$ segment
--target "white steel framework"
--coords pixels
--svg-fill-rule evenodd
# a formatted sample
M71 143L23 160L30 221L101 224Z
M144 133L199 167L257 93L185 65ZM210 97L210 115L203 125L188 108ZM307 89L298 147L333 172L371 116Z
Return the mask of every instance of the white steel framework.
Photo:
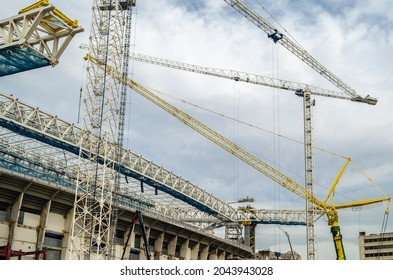
M47 1L41 1L20 11L18 15L5 19L0 21L0 76L8 75L20 72L50 65L55 66L73 38L78 33L82 32L83 28L78 25L78 21L70 19L58 10Z
M305 167L305 187L312 196L314 196L313 162L312 123L312 96L310 91L307 90L303 92L304 130L304 145ZM307 251L307 256L309 260L315 260L316 255L315 236L315 227L314 223L315 219L315 210L312 201L306 199L306 229Z
M184 178L147 159L128 150L122 149L121 157L122 167L120 171L123 175L127 175L138 180L137 184L127 184L123 178L122 194L132 199L144 201L153 205L158 213L176 220L195 223L214 224L229 222L233 223L253 220L258 223L271 224L275 223L291 225L305 224L305 210L271 210L255 209L251 212L240 211ZM8 95L0 94L0 126L14 133L0 131L2 147L6 148L9 152L18 154L59 171L71 178L76 179L78 171L78 160L70 156L70 154L78 155L79 144L82 136L85 140L82 150L89 150L91 146L95 146L99 141L98 137L54 115L50 114ZM116 144L108 143L109 151L108 155L113 157L114 162L116 157ZM145 188L141 194L140 184L141 179L151 188ZM88 172L87 178L93 175L94 168ZM94 156L102 162L103 154ZM171 199L163 196L166 192L170 195ZM181 199L187 204L180 206ZM61 150L50 149L50 145ZM156 196L154 188L159 188ZM174 206L174 197L178 197ZM318 214L324 214L320 210ZM150 195L149 189L153 190ZM190 208L191 204L195 208Z
M263 86L270 87L295 92L299 90L303 91L307 90L311 91L313 95L342 99L347 100L351 100L351 97L345 96L341 92L320 88L315 86L297 82L279 79L260 75L233 70L206 67L162 58L155 57L143 54L134 53L129 57L136 61L181 70L199 74L202 74L242 82Z
M88 130L100 140L95 143L90 143L90 139L82 136L80 140L80 158L88 158L91 163L87 164L80 159L74 214L74 220L72 232L73 245L71 259L108 259L114 253L110 251L112 234L111 232L113 192L117 181L117 173L114 167L116 158L116 144L110 146L108 142L117 143L119 130L119 119L121 88L122 81L113 79L106 74L106 69L93 64L87 61L86 72L86 88L84 100L83 119L82 125L84 129ZM94 0L92 7L92 19L88 49L89 54L96 56L102 64L115 65L118 69L122 69L123 58L121 54L124 43L124 17L122 7L118 0ZM93 165L96 173L87 178L83 175L87 169L92 169ZM102 155L100 165L97 159L97 155ZM115 153L111 149L115 148Z

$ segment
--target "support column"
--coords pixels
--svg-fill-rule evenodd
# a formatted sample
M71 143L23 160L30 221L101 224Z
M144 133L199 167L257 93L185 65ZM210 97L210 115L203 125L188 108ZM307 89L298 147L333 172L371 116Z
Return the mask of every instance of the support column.
M50 199L43 207L41 213L40 222L38 228L38 234L37 239L36 250L42 250L43 247L46 230L48 218L52 201Z
M160 234L155 241L155 243L154 248L155 246L154 253L154 257L153 255L154 260L160 260L160 258L162 253L164 238L164 232Z
M186 241L181 244L180 251L180 260L187 260L187 256L189 244L189 239L186 240Z
M9 246L10 250L6 250L8 251L12 250L14 240L20 212L20 209L23 201L24 193L23 191L18 197L12 206L11 209L9 227L8 243L7 246ZM6 260L10 258L10 256L6 256Z
M249 241L251 241L250 230L250 224L245 224L244 227L244 245L250 247L251 242Z
M216 260L218 259L217 254L217 249L212 249L214 250L209 251L209 255L208 259L211 260Z
M206 260L208 259L209 251L209 247L208 245L202 249L200 255L200 260Z
M220 252L218 254L218 260L225 260L226 252L224 251Z
M191 250L191 260L196 260L198 259L198 255L200 246L200 243L197 243Z
M64 226L64 234L62 248L61 255L61 259L63 260L67 260L71 259L71 255L70 253L72 244L71 243L71 234L74 214L73 213L74 208L72 208L65 217Z
M176 248L177 242L178 237L176 236L170 240L168 244L168 260L173 260L176 252Z

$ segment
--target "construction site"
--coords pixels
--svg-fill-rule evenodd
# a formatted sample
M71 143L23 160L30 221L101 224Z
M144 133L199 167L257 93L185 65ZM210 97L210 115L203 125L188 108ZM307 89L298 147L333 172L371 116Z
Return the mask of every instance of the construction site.
M393 259L391 224L388 219L391 187L390 139L378 144L378 131L387 131L392 119L375 113L378 107L387 108L388 99L357 91L329 69L340 69L348 80L348 63L337 65L344 58L335 55L335 50L324 54L325 66L303 47L269 11L276 11L271 1L214 0L196 4L162 0L153 10L154 1L132 0L93 0L73 6L62 1L25 1L14 3L16 9L0 15L0 201L0 260L257 260L283 259L288 260L353 259ZM273 76L233 70L232 60L257 60L257 54L270 60L264 72L251 66L248 71L268 73L273 67ZM220 36L236 43L228 45L219 42L216 53L210 47ZM135 51L153 46L158 50L155 57ZM385 84L379 80L375 84L363 77L356 79L371 88ZM251 35L250 42L238 40L227 32ZM191 58L193 45L204 54L205 59ZM372 158L370 146L388 158ZM226 22L225 27L212 21L219 13ZM323 49L324 42L310 41L314 50ZM190 25L181 25L186 13L193 16ZM180 46L177 50L166 48L166 39ZM230 55L225 46L242 54L243 58ZM204 64L221 60L224 66L220 68ZM169 30L165 24L174 19L180 23ZM335 121L333 115L349 114L347 118ZM366 138L359 137L358 130L369 130ZM215 36L209 38L204 31L213 28ZM362 160L353 159L351 154L358 150ZM322 80L313 86L310 74ZM335 142L340 149L332 151L329 142ZM385 121L374 124L372 114ZM193 41L182 44L184 38L192 35ZM359 54L355 45L348 56ZM209 43L204 50L198 39ZM153 12L163 15L160 22ZM173 56L176 60L165 58L160 55ZM353 137L347 127L354 127ZM294 63L301 65L291 70Z

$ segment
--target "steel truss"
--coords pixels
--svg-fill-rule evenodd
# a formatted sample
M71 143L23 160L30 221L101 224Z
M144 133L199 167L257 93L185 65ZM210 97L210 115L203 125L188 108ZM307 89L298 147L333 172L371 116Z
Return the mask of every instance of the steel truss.
M87 61L86 72L86 88L83 103L83 114L82 127L98 137L97 142L93 144L87 135L82 135L79 145L80 149L78 171L78 181L74 211L74 227L72 231L72 239L75 244L71 255L71 259L112 259L115 253L113 250L114 230L116 226L116 212L112 205L114 192L119 188L118 168L121 162L120 155L120 146L118 142L121 128L119 126L121 116L121 97L122 81L113 79L106 74L106 69L102 69ZM89 38L88 53L97 56L102 62L114 65L119 69L123 69L123 60L122 51L124 47L124 32L125 24L123 7L118 0L93 0L92 11L92 19ZM95 173L88 178L84 176L86 169L90 169L95 167ZM88 159L90 163L86 164L84 159ZM99 197L99 202L95 201Z
M187 180L146 159L127 150L122 149L122 164L118 168L123 175L136 180L132 183L127 183L124 176L121 189L128 195L152 202L155 206L156 211L167 217L192 223L202 222L206 224L222 222L238 222L251 219L260 223L277 223L291 225L305 225L305 211L297 210L255 210L251 213L240 211ZM2 145L10 151L22 153L29 158L42 160L47 165L67 173L70 178L76 178L78 161L77 157L79 153L78 147L81 137L85 137L83 150L96 145L99 141L97 137L75 125L22 102L14 97L0 94L0 126L8 130L2 134ZM106 143L109 148L108 156L116 157L116 148L114 143ZM96 160L102 162L102 155L95 155ZM141 183L150 187L141 189ZM87 173L92 173L94 168ZM185 202L184 206L179 202Z
M8 75L50 65L55 66L75 35L83 31L83 28L79 26L76 20L71 20L47 1L40 1L36 5L24 9L17 15L0 21L0 76Z

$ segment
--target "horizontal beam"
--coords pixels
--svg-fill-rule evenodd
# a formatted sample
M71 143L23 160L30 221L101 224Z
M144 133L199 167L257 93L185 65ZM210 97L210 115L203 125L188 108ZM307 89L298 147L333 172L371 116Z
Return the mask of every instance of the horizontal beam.
M0 94L0 126L20 135L37 140L51 146L65 150L75 155L79 155L79 142L82 137L88 140L83 148L83 155L95 152L95 148L99 140L97 137L82 129L53 115L21 102L16 98L2 94ZM185 179L141 156L135 154L128 150L123 149L121 155L121 159L120 163L116 163L115 169L127 176L143 182L151 187L155 188L185 202L201 211L213 216L222 221L227 221L234 222L249 219L246 215L238 211L228 204L199 187ZM117 146L112 143L108 143L108 155L115 158ZM288 215L280 221L289 223L298 222L304 222L302 216L293 216L294 220L288 220ZM97 162L102 161L102 156L97 156ZM273 220L270 218L264 217L265 220ZM280 219L277 215L275 219Z

